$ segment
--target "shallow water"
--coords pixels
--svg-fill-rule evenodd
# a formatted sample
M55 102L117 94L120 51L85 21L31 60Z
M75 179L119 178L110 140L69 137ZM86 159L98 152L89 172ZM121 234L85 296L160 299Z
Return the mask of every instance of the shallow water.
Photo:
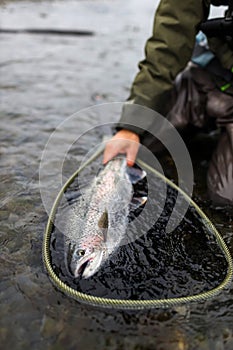
M0 334L1 348L6 349L130 349L211 349L232 349L233 345L233 290L232 286L213 300L172 309L134 312L106 310L81 305L60 293L50 282L42 264L41 250L43 234L48 216L41 201L38 170L43 149L52 132L68 116L83 108L102 102L111 102L125 99L139 59L143 54L144 42L150 32L154 4L136 0L98 1L14 2L0 7L0 26L5 28L40 27L55 27L89 29L95 32L94 37L65 37L0 34L0 123L1 233L0 295L1 305ZM197 232L186 233L180 237L178 233L168 242L160 239L159 232L155 230L155 236L150 235L139 239L135 249L123 247L106 267L108 284L104 291L111 292L108 287L112 282L112 270L119 282L117 293L125 293L121 265L114 270L114 260L133 260L132 273L137 271L141 279L145 274L145 270L139 271L138 259L147 266L149 256L158 267L157 280L161 277L163 266L167 273L166 280L160 280L160 288L151 288L150 271L146 271L148 284L142 285L141 294L136 288L137 297L151 293L150 297L166 295L168 283L178 276L182 277L181 283L170 285L171 294L187 293L185 273L180 274L179 267L187 271L191 290L207 287L202 282L208 280L208 288L218 282L224 269L224 262L221 257L213 260L213 254L201 263L199 259L203 248L208 247L210 253L216 252L214 246L204 239L197 239ZM232 216L224 209L214 207L208 199L205 186L205 177L209 158L215 143L213 138L201 138L193 148L192 155L195 171L195 185L194 200L201 206L220 232L233 254ZM58 156L75 130L75 125L59 130L59 141L50 155L51 168L44 180L42 190L47 191L52 200L62 184L57 181L56 168ZM92 136L77 148L74 159L72 153L64 167L64 178L72 174L84 155L98 139ZM77 126L77 132L92 124L93 114ZM171 169L171 160L167 155L163 160L164 166ZM150 243L155 245L156 256L151 254ZM190 228L188 220L179 230ZM173 245L169 250L164 249L165 242ZM81 288L92 288L85 281ZM191 249L189 243L191 239L196 249ZM197 271L192 270L195 260ZM176 244L174 256L174 239ZM187 258L180 261L179 257ZM172 176L172 169L168 175Z

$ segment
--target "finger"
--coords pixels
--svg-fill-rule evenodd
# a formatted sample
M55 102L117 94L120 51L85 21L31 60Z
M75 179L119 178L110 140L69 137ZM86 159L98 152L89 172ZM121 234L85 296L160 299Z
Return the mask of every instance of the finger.
M116 134L112 139L107 142L104 153L103 160L103 164L105 164L114 157L120 153L126 153L125 148L125 141L127 140L116 138Z
M104 152L103 159L103 164L105 164L113 158L119 153L119 150L117 148L113 148L109 145L107 145Z
M129 166L133 166L135 162L139 147L139 145L135 143L136 144L130 145L132 146L128 149L127 154L127 165Z
M127 166L132 167L134 165L135 161L127 159Z

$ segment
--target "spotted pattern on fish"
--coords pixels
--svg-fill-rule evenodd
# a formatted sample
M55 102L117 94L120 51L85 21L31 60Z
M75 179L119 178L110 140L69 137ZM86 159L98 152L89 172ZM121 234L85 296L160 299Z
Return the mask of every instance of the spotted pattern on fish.
M64 234L66 238L65 245L68 248L70 241L75 246L70 263L69 270L72 270L75 277L90 277L99 269L109 256L120 244L125 234L128 222L129 206L132 199L133 191L132 184L127 173L127 166L125 156L120 158L115 158L109 162L93 181L85 194L83 199L74 205L68 217L66 227ZM82 257L78 255L80 248L86 252Z

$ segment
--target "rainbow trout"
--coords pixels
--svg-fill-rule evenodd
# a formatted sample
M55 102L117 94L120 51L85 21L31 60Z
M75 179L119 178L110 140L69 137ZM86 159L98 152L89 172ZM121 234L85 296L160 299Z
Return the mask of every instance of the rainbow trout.
M128 222L128 217L133 194L133 188L132 183L135 183L145 176L145 172L138 169L127 167L126 158L114 158L105 166L95 178L88 189L77 203L70 210L66 221L65 232L65 256L67 269L75 277L87 278L95 274L108 258L119 246L125 234ZM147 201L145 197L137 200L140 205Z

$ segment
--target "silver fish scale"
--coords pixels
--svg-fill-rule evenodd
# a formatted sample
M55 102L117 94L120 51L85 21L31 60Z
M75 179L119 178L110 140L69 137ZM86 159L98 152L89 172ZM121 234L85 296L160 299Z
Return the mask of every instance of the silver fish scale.
M84 249L89 246L96 248L101 246L106 236L105 246L108 251L108 255L119 245L125 232L128 221L129 205L132 197L133 189L126 170L126 159L114 159L108 163L105 167L94 180L90 188L85 193L82 199L74 205L68 216L65 235L80 247ZM99 228L99 222L104 212L108 212L108 225L107 234L103 229Z

